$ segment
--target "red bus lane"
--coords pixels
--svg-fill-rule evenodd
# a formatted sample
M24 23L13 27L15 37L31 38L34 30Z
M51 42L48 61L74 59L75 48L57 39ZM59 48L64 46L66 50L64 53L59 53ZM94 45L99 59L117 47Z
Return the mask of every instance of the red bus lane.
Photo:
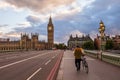
M63 51L59 56L60 56L57 60L55 64L47 78L47 80L54 80L55 79L55 75L56 75L61 61L63 55Z

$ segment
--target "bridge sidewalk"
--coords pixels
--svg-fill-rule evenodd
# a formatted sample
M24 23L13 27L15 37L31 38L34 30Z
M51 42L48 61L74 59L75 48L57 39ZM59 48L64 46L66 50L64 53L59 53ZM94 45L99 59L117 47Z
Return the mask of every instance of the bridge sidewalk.
M89 67L89 72L88 74L83 71L82 66L80 71L76 71L76 68L74 62L74 57L72 51L66 51L63 56L63 57L59 71L58 75L56 80L120 80L120 75L119 77L120 72L120 68L106 63L99 60L94 59L90 57L86 57L87 59L87 60Z

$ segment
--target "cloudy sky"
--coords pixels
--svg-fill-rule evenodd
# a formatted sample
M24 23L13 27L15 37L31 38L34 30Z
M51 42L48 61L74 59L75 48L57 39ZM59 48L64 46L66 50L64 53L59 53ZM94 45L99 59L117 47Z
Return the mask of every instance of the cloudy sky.
M0 38L4 38L8 37L12 39L20 39L20 34L23 33L29 33L27 34L34 33L39 33L39 40L43 40L47 41L47 26L50 15L52 16L53 23L55 28L55 36L54 38L56 43L66 43L70 35L73 34L74 37L77 33L80 36L84 34L90 34L90 35L93 39L99 32L98 33L99 24L101 20L103 21L106 27L106 34L113 35L120 34L120 0L0 0Z

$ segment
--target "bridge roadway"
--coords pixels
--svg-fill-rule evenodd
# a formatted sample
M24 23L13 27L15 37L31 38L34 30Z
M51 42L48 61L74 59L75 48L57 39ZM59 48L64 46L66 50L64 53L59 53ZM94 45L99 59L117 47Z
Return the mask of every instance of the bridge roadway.
M89 72L88 74L83 71L82 66L80 71L76 71L76 68L74 62L74 56L72 51L66 51L63 56L62 62L60 67L58 75L57 80L120 80L120 67L112 65L112 64L107 63L103 61L101 61L97 59L92 58L87 56L86 57L89 67Z
M60 56L63 51L58 50L52 51L53 50L49 50L47 51L32 51L24 52L26 51L20 52L16 52L4 53L0 53L0 80L45 80L49 79L49 75L52 75L50 74L53 69L54 66L58 60Z

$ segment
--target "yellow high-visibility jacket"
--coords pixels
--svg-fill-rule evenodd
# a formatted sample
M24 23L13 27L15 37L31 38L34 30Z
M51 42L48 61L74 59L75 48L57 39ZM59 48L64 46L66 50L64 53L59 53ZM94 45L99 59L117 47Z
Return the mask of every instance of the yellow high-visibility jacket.
M81 56L84 55L83 50L82 48L75 48L74 53L75 59L81 59Z

